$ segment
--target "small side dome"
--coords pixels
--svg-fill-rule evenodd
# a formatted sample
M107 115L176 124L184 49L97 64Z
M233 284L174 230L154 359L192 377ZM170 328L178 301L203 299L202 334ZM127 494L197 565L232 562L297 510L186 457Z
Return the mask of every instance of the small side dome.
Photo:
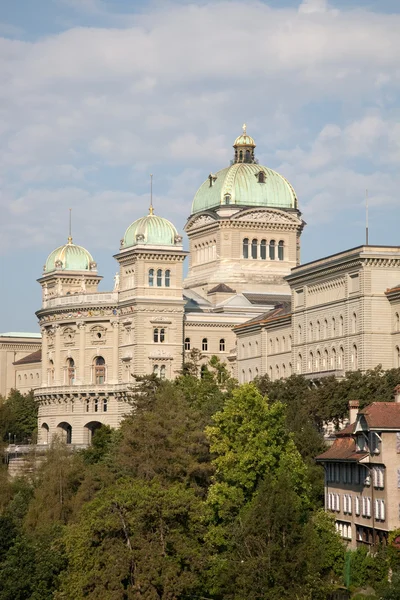
M68 243L55 249L47 258L44 268L44 273L48 273L52 271L97 271L97 265L92 256L86 249L73 243L71 237L68 238Z
M254 140L251 136L247 135L246 126L244 123L243 128L243 133L235 139L233 146L235 149L239 146L247 146L253 148L257 147Z
M175 246L182 244L182 236L179 235L174 225L167 219L155 215L151 206L149 215L140 218L133 222L126 230L124 237L121 241L122 248L128 248L136 245Z

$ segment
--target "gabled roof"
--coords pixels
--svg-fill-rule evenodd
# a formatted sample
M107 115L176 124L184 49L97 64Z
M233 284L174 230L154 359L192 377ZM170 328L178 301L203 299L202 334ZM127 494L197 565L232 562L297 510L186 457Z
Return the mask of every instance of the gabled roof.
M41 349L36 351L18 360L13 363L15 365L21 365L35 363L40 363L41 361L42 353Z
M269 305L274 306L278 304L286 302L290 302L291 297L290 294L285 295L281 294L269 294L257 293L243 292L243 296L252 304L263 305Z
M354 439L349 435L344 435L336 439L331 447L323 453L316 457L316 460L322 462L328 460L349 460L357 462L364 458L368 455L368 452L361 452L357 451ZM343 431L339 433L343 434Z
M246 322L235 327L234 329L240 329L257 324L262 325L285 317L291 314L291 306L289 302L284 302L277 305L272 309L247 321Z
M209 289L208 294L215 293L215 292L224 293L230 293L235 294L236 292L236 290L234 290L225 284L224 283L220 283L210 290Z
M400 403L396 402L374 402L357 413L364 416L368 427L374 429L400 429Z

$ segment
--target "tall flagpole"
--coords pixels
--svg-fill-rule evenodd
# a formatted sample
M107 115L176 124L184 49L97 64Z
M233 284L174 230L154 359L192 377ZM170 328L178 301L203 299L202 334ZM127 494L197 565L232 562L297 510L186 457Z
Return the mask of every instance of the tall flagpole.
M69 208L69 232L68 243L72 243L72 208Z
M153 178L153 174L150 174L150 203L149 214L152 215L154 214L153 201L153 188L152 184Z
M368 189L366 189L366 231L366 244L368 247L369 243L369 221L368 216L369 218L368 209L369 209L368 202Z

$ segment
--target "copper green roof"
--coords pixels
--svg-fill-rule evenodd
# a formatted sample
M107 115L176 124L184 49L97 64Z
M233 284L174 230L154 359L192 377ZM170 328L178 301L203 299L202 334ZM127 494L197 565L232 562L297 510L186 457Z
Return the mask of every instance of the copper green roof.
M194 198L192 205L192 214L227 204L253 207L297 208L297 200L295 192L290 183L282 176L273 170L255 163L240 162L218 171L215 175L211 176L201 185ZM259 176L260 170L264 175L264 182L259 183Z
M136 245L172 245L181 244L182 240L173 224L166 219L153 214L152 207L150 214L138 219L131 224L126 231L123 240L123 248L130 247Z
M72 243L72 238L68 238L68 243L55 249L48 257L45 264L44 271L46 273L55 270L87 271L95 269L95 264L92 255L84 248L78 245Z

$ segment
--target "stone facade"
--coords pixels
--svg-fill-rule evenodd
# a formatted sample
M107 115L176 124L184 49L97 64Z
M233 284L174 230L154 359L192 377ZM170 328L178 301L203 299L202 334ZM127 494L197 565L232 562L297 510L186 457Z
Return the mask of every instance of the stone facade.
M261 374L267 374L273 379L283 377L283 363L287 374L294 372L310 377L320 377L328 375L344 376L345 372L358 369L365 371L381 364L385 370L400 366L400 328L399 324L400 304L400 291L397 284L400 280L400 247L362 246L293 268L286 280L290 286L291 296L291 319L277 323L269 320L268 315L257 325L260 337L263 333L269 340L259 347L263 349ZM236 328L239 347L248 344L254 334L255 325L251 322ZM238 355L238 372L247 371L252 368L249 360ZM259 359L254 361L254 368L258 367ZM290 362L291 369L286 368Z
M40 384L41 379L37 377L37 366L30 368L25 367L20 374L14 364L18 361L40 349L41 345L40 334L10 332L8 333L0 334L0 396L4 398L8 395L11 389L18 389L22 391L28 391Z

